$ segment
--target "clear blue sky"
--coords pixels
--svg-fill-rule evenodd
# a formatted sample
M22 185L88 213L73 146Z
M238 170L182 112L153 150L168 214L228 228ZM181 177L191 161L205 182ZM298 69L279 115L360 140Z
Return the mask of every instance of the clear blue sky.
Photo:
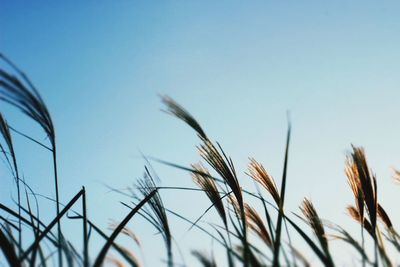
M65 202L84 185L88 188L91 215L105 229L108 218L121 219L127 211L118 202L120 196L110 193L103 183L120 189L131 184L141 175L144 163L139 152L185 165L198 161L195 134L182 123L162 113L158 94L166 94L174 98L198 118L210 136L219 141L235 162L243 180L249 180L244 173L249 156L256 157L280 182L286 127L286 111L290 110L293 126L293 135L289 166L287 209L295 212L303 196L311 197L323 218L339 222L351 228L355 226L344 212L345 206L353 201L343 171L345 156L351 143L364 146L371 166L377 174L382 204L393 214L397 209L393 204L400 189L391 182L391 166L400 167L400 129L398 121L400 113L400 21L398 1L220 1L72 1L65 2L43 1L0 1L0 50L25 70L40 90L53 116L57 130L60 162L60 182L62 186L62 198ZM52 196L49 155L16 136L26 179L37 192ZM166 204L195 218L208 205L203 197L181 192L165 192ZM161 238L143 224L133 222L131 226L142 239L150 238L145 249L154 246L159 258L146 257L149 266L154 266L163 255ZM188 174L154 164L164 185L191 185ZM17 128L34 132L36 138L43 139L43 135L21 117L8 111L10 124ZM191 238L178 233L176 237L185 246L208 248L208 239L199 244L190 243ZM11 183L0 191L8 197L12 190ZM3 170L0 179L10 181ZM184 196L191 201L182 201Z

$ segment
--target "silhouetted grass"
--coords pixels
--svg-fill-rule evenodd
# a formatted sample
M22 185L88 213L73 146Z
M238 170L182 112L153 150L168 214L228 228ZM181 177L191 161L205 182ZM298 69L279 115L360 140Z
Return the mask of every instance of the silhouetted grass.
M184 187L180 185L169 187L158 186L149 162L142 179L137 180L135 188L129 188L128 192L113 190L129 197L133 204L121 203L130 209L121 222L109 225L112 232L109 236L88 217L88 211L94 208L87 206L87 195L84 187L63 205L59 197L59 180L57 168L56 138L54 126L49 111L40 95L27 76L9 60L0 54L0 59L5 67L0 69L0 102L17 108L40 126L48 138L48 145L10 126L4 116L0 113L0 150L3 161L8 169L17 189L17 198L15 205L9 206L0 203L0 249L3 254L0 259L10 266L51 266L50 260L56 256L58 266L87 266L118 265L141 266L144 261L139 259L134 249L116 243L120 234L128 236L141 248L136 234L140 234L140 229L135 229L135 234L126 226L134 216L140 216L157 230L163 240L167 259L158 261L160 266L189 266L174 253L179 250L173 235L175 229L168 218L172 216L188 224L188 232L198 230L226 252L224 264L228 266L289 266L311 266L309 257L313 254L323 266L334 267L336 260L331 250L330 237L341 241L359 255L355 261L364 266L394 266L400 253L400 238L388 214L378 200L377 179L369 167L363 148L353 146L345 162L345 173L355 201L346 208L348 213L360 226L360 232L353 234L346 230L337 222L328 222L320 218L316 208L310 200L306 199L299 205L303 216L289 215L284 208L287 183L291 182L288 173L289 166L290 122L288 127L281 179L279 188L272 175L260 163L251 157L247 173L236 171L233 160L217 141L213 140L194 117L170 97L161 97L166 112L181 120L194 130L199 138L198 150L201 163L184 166L163 160L149 158L163 164L188 172L192 178L194 187ZM14 148L13 137L17 133L52 153L55 199L47 198L55 203L55 217L44 222L32 208L29 195L36 195L20 176L17 152ZM196 211L197 220L188 219L194 214L181 214L174 211L174 207L166 207L162 200L163 190L174 190L178 196L182 190L202 191L210 202L209 207L203 211ZM180 248L190 253L204 267L222 266L221 256L212 251L200 252L197 247L205 248L205 244L195 244L196 248ZM78 244L72 244L69 240L74 233L63 233L61 225L62 220L80 220L82 227L82 251L77 251ZM90 253L92 244L91 239L94 234L100 236L103 242L97 252ZM218 214L219 223L204 222L205 215L213 210ZM244 188L240 179L253 179L256 188ZM373 242L374 248L372 256L367 246L367 237ZM297 234L303 242L294 244L290 238ZM394 180L400 181L400 171L394 169ZM82 206L79 213L73 207L79 202ZM109 256L110 249L116 250L118 256ZM257 201L261 203L261 210L256 205Z

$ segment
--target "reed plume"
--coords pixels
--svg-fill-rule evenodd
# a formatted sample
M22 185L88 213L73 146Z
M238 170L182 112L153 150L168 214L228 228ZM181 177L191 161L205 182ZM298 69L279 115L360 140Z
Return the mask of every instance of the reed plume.
M306 198L305 198L302 203L301 210L307 221L313 231L319 242L321 247L325 254L328 264L328 266L334 266L334 265L330 252L327 237L325 233L324 227L322 222L318 215L318 214L313 205L311 201Z
M147 196L152 192L156 191L153 197L146 203L145 210L146 217L156 228L161 234L164 240L166 246L168 261L168 266L171 267L173 266L172 241L172 237L164 205L162 201L153 179L147 167L143 179L138 181L138 189L143 196Z
M272 240L266 226L261 218L261 217L254 208L253 208L247 204L245 204L245 210L247 222L248 227L269 247L272 248L273 244Z
M211 175L207 169L201 164L193 164L192 167L196 172L192 172L192 176L193 180L206 194L214 206L222 220L225 226L227 226L227 220L224 205L216 183L211 177Z
M248 168L249 174L253 179L264 187L271 195L277 205L279 205L280 201L280 197L279 194L274 178L270 175L268 173L265 169L262 164L258 163L255 159L251 158L250 157L250 162Z

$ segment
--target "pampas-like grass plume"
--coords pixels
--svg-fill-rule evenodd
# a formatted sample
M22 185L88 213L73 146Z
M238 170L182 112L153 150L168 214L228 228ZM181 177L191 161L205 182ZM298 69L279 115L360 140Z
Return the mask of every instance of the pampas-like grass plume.
M206 194L214 206L222 220L225 226L227 225L227 220L225 210L223 203L222 198L218 190L217 184L215 182L211 177L209 171L205 167L200 164L193 164L192 167L196 172L192 172L192 177L194 182L202 189L203 189ZM204 173L206 175L201 175Z
M264 187L271 195L277 205L279 205L280 201L280 198L276 184L272 176L268 174L268 173L265 169L262 164L258 163L255 159L251 158L250 157L250 162L248 167L249 173L249 174L253 179Z
M185 122L195 130L202 139L207 139L207 137L205 133L198 122L196 121L192 115L176 102L171 98L167 96L162 96L161 98L163 103L164 103L167 108L166 112L177 117Z
M258 214L256 210L247 204L245 204L245 210L248 228L249 227L268 247L272 248L273 244L269 233L266 226L265 225L259 214Z
M377 193L377 187L376 180L375 176L371 175L371 172L368 166L363 148L352 146L353 151L348 159L347 164L349 170L351 167L351 174L353 182L357 188L355 194L358 211L359 210L361 221L363 217L363 204L360 204L359 196L362 195L364 204L367 209L370 223L371 223L372 231L375 237L375 232L376 226L378 206ZM360 189L362 192L361 194Z
M328 242L322 222L318 215L318 214L313 205L311 201L306 198L303 201L301 208L300 208L308 223L312 229L320 244L325 254L325 256L330 266L334 266L332 258L330 254Z

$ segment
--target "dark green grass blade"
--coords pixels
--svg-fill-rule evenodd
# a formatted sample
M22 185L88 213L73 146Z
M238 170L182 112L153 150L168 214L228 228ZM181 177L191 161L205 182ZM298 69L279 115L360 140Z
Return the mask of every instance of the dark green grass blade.
M277 226L275 236L274 250L273 265L275 267L279 267L279 256L281 244L281 240L282 222L284 216L284 212L283 210L285 194L286 186L287 167L288 161L289 144L290 142L291 126L289 122L289 124L287 134L286 146L282 180L280 195L280 199L279 212L277 220Z
M137 267L136 263L127 255L126 254L117 244L113 242L112 245L112 246L131 266L136 267ZM103 238L106 240L110 239L109 238L104 232L88 219L87 222L90 227L90 229L92 229L96 232ZM82 219L83 221L83 216L78 214L79 215L73 216L68 216L69 219ZM90 230L89 232L88 239L90 235Z
M82 204L83 224L83 266L85 267L89 267L89 261L88 246L89 248L88 241L88 231L87 224L88 226L87 218L86 199L86 194L85 187L83 187L82 189L83 191L82 200Z
M189 168L184 166L173 163L160 159L152 157L146 157L149 159L156 162L172 167L186 171L193 173L199 174L212 179L217 182L224 183L226 183L221 179L217 178L208 174L197 170L193 168Z
M21 221L30 226L33 227L30 221L23 217L18 215L18 213L14 211L0 203L0 209L3 210L9 214L17 218L18 220L20 217ZM57 243L55 239L54 238L47 235L46 238L47 238L55 245L57 245ZM22 209L25 211L26 211L23 207ZM34 217L36 221L38 219ZM37 229L39 232L41 231L37 228ZM43 225L42 222L41 225Z
M27 203L28 210L28 214L29 213L32 226L32 230L34 234L35 239L37 239L39 235L38 231L36 227L34 227L35 224L33 216L33 212L32 212L30 203L28 195L26 188L25 189L25 195ZM33 250L32 256L30 260L30 266L34 267L35 265L36 258L37 254L37 250L35 250L34 252Z
M219 235L223 241L224 245L225 245L226 249L228 264L229 267L235 267L234 261L232 255L233 250L232 250L231 246L225 238L224 236L218 229L214 228L215 230Z
M255 184L259 198L259 199L263 206L264 212L268 225L268 229L271 237L272 243L273 245L275 240L274 233L275 229L272 221L271 216L266 205L265 200L262 195L258 185L256 182Z
M93 266L98 267L102 266L103 263L108 250L111 246L115 239L122 230L133 216L156 194L157 190L155 190L150 193L133 209L132 210L117 227L111 235L107 240L106 244L103 247L97 257Z
M1 229L0 230L0 248L2 251L6 259L10 266L14 266L16 267L21 266L21 265L20 261L19 261L13 246L6 237Z
M33 142L34 143L35 143L49 151L52 151L52 149L44 144L22 132L16 129L9 125L8 124L8 128L12 131Z
M59 214L59 215L55 217L49 225L44 230L34 242L24 253L21 258L23 259L27 257L27 256L32 250L36 249L40 242L51 230L60 220L63 215L69 210L82 195L84 190L80 190L74 197L64 208ZM59 242L62 240L58 240Z

